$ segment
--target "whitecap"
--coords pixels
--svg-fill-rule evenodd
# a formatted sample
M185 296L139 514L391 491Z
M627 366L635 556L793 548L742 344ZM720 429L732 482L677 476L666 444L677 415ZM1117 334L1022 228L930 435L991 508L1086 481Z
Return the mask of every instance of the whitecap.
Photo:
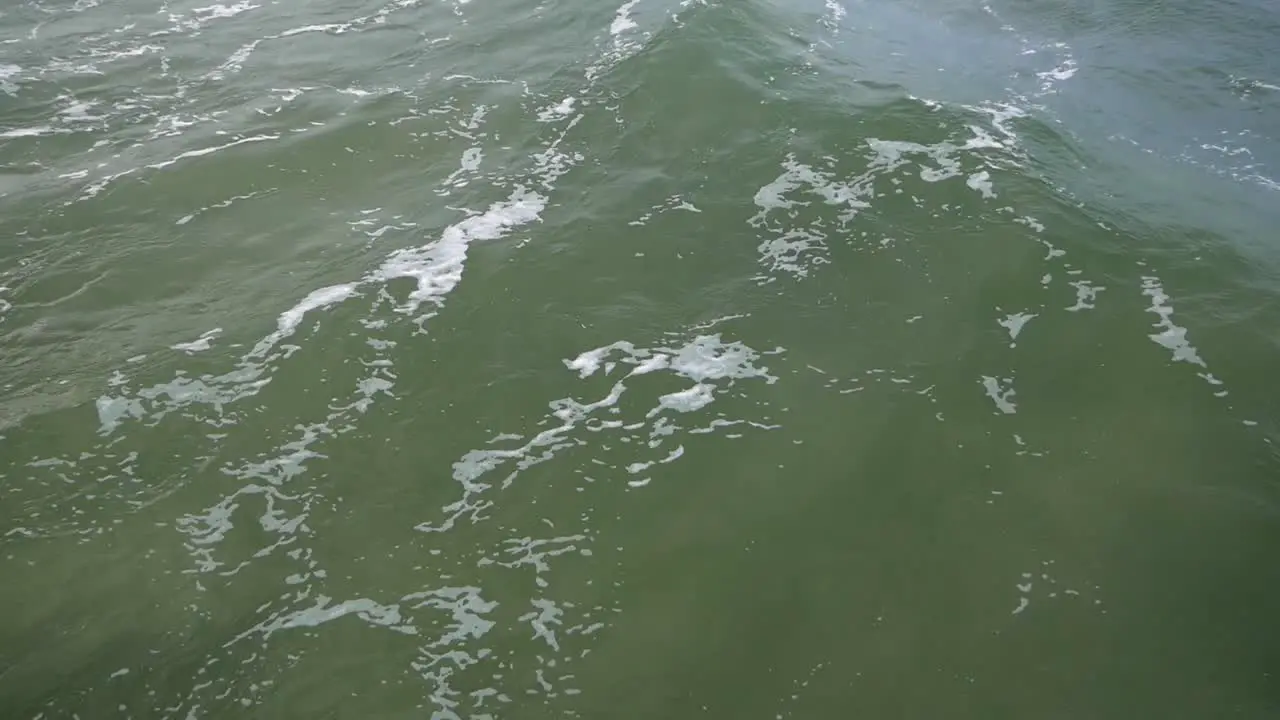
M629 0L617 9L615 17L610 27L610 33L615 36L634 28L638 26L629 15L630 11L638 4L639 0Z

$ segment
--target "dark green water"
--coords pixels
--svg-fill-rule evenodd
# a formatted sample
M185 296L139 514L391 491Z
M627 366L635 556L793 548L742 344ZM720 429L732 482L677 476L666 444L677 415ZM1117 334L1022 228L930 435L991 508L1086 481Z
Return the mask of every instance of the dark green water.
M13 0L0 12L0 718L822 718L1093 719L1280 718L1280 183L1280 9L1262 0L1193 2L948 0L530 1Z

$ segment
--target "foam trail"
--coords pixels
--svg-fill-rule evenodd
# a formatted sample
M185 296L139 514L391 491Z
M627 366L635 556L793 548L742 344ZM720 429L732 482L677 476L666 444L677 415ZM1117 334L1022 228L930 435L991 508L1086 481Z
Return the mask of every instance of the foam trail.
M547 197L519 186L505 201L492 204L486 211L448 227L436 242L420 247L400 250L392 254L367 280L382 282L405 278L416 281L416 289L410 294L408 302L400 308L402 312L415 312L425 301L439 306L446 295L454 289L461 280L468 247L473 241L497 239L508 233L511 229L537 220L547 203Z
M189 353L202 352L210 349L211 345L213 339L222 332L222 328L215 328L204 333L194 341L179 343L169 346L173 349Z
M513 482L520 471L553 458L558 451L582 445L571 436L579 429L636 432L649 425L649 437L636 445L656 450L677 428L666 415L695 413L704 409L737 380L761 380L770 385L778 379L757 363L761 354L740 342L724 342L719 334L698 336L680 347L641 348L629 342L621 341L586 351L562 363L582 379L602 371L609 375L620 364L632 367L600 399L585 403L569 397L550 402L551 414L560 423L532 435L519 446L505 449L486 448L471 450L453 465L453 478L463 490L459 499L442 508L445 516L440 522L418 524L417 529L424 532L450 531L465 516L478 521L481 512L492 503L480 497L493 487L481 478L510 463L516 465L501 482L503 489ZM687 389L658 396L640 421L630 424L615 419L601 420L599 410L618 414L621 397L630 391L628 380L663 370L694 383ZM628 467L642 467L673 461L685 453L682 447L651 463L632 463ZM521 436L501 435L493 441L521 440ZM711 427L740 422L717 419ZM747 422L755 427L770 427Z
M1173 321L1173 306L1169 303L1170 298L1158 277L1145 275L1142 279L1142 293L1151 299L1151 304L1146 311L1157 315L1158 319L1151 325L1160 331L1148 335L1152 341L1170 350L1173 362L1183 362L1198 366L1205 371L1197 374L1212 386L1221 386L1223 382L1209 372L1207 364L1200 356L1197 350L1187 337L1187 328L1179 325ZM1224 389L1215 392L1215 396L1224 397L1228 392Z
M617 9L615 17L610 27L610 35L617 36L638 26L630 16L630 11L638 4L639 0L629 0Z
M307 313L327 308L340 303L356 294L356 284L340 284L320 288L311 292L293 307L280 314L277 319L277 329L260 341L249 355L250 358L263 356L282 340L294 334L302 322Z

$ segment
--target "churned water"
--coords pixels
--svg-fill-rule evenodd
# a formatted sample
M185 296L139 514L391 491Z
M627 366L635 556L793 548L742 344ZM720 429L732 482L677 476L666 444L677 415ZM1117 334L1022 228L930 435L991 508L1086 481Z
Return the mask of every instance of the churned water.
M1280 10L1266 0L704 0L75 0L12 0L0 9L0 713L15 718L836 718L1280 718L1280 108Z

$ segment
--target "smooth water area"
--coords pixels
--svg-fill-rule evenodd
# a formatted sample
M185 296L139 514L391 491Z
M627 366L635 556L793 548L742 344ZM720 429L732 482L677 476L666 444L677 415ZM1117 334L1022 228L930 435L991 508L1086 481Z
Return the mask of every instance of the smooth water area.
M0 718L958 718L1280 718L1280 160L1280 8L1267 0L683 0L13 0L0 6Z

